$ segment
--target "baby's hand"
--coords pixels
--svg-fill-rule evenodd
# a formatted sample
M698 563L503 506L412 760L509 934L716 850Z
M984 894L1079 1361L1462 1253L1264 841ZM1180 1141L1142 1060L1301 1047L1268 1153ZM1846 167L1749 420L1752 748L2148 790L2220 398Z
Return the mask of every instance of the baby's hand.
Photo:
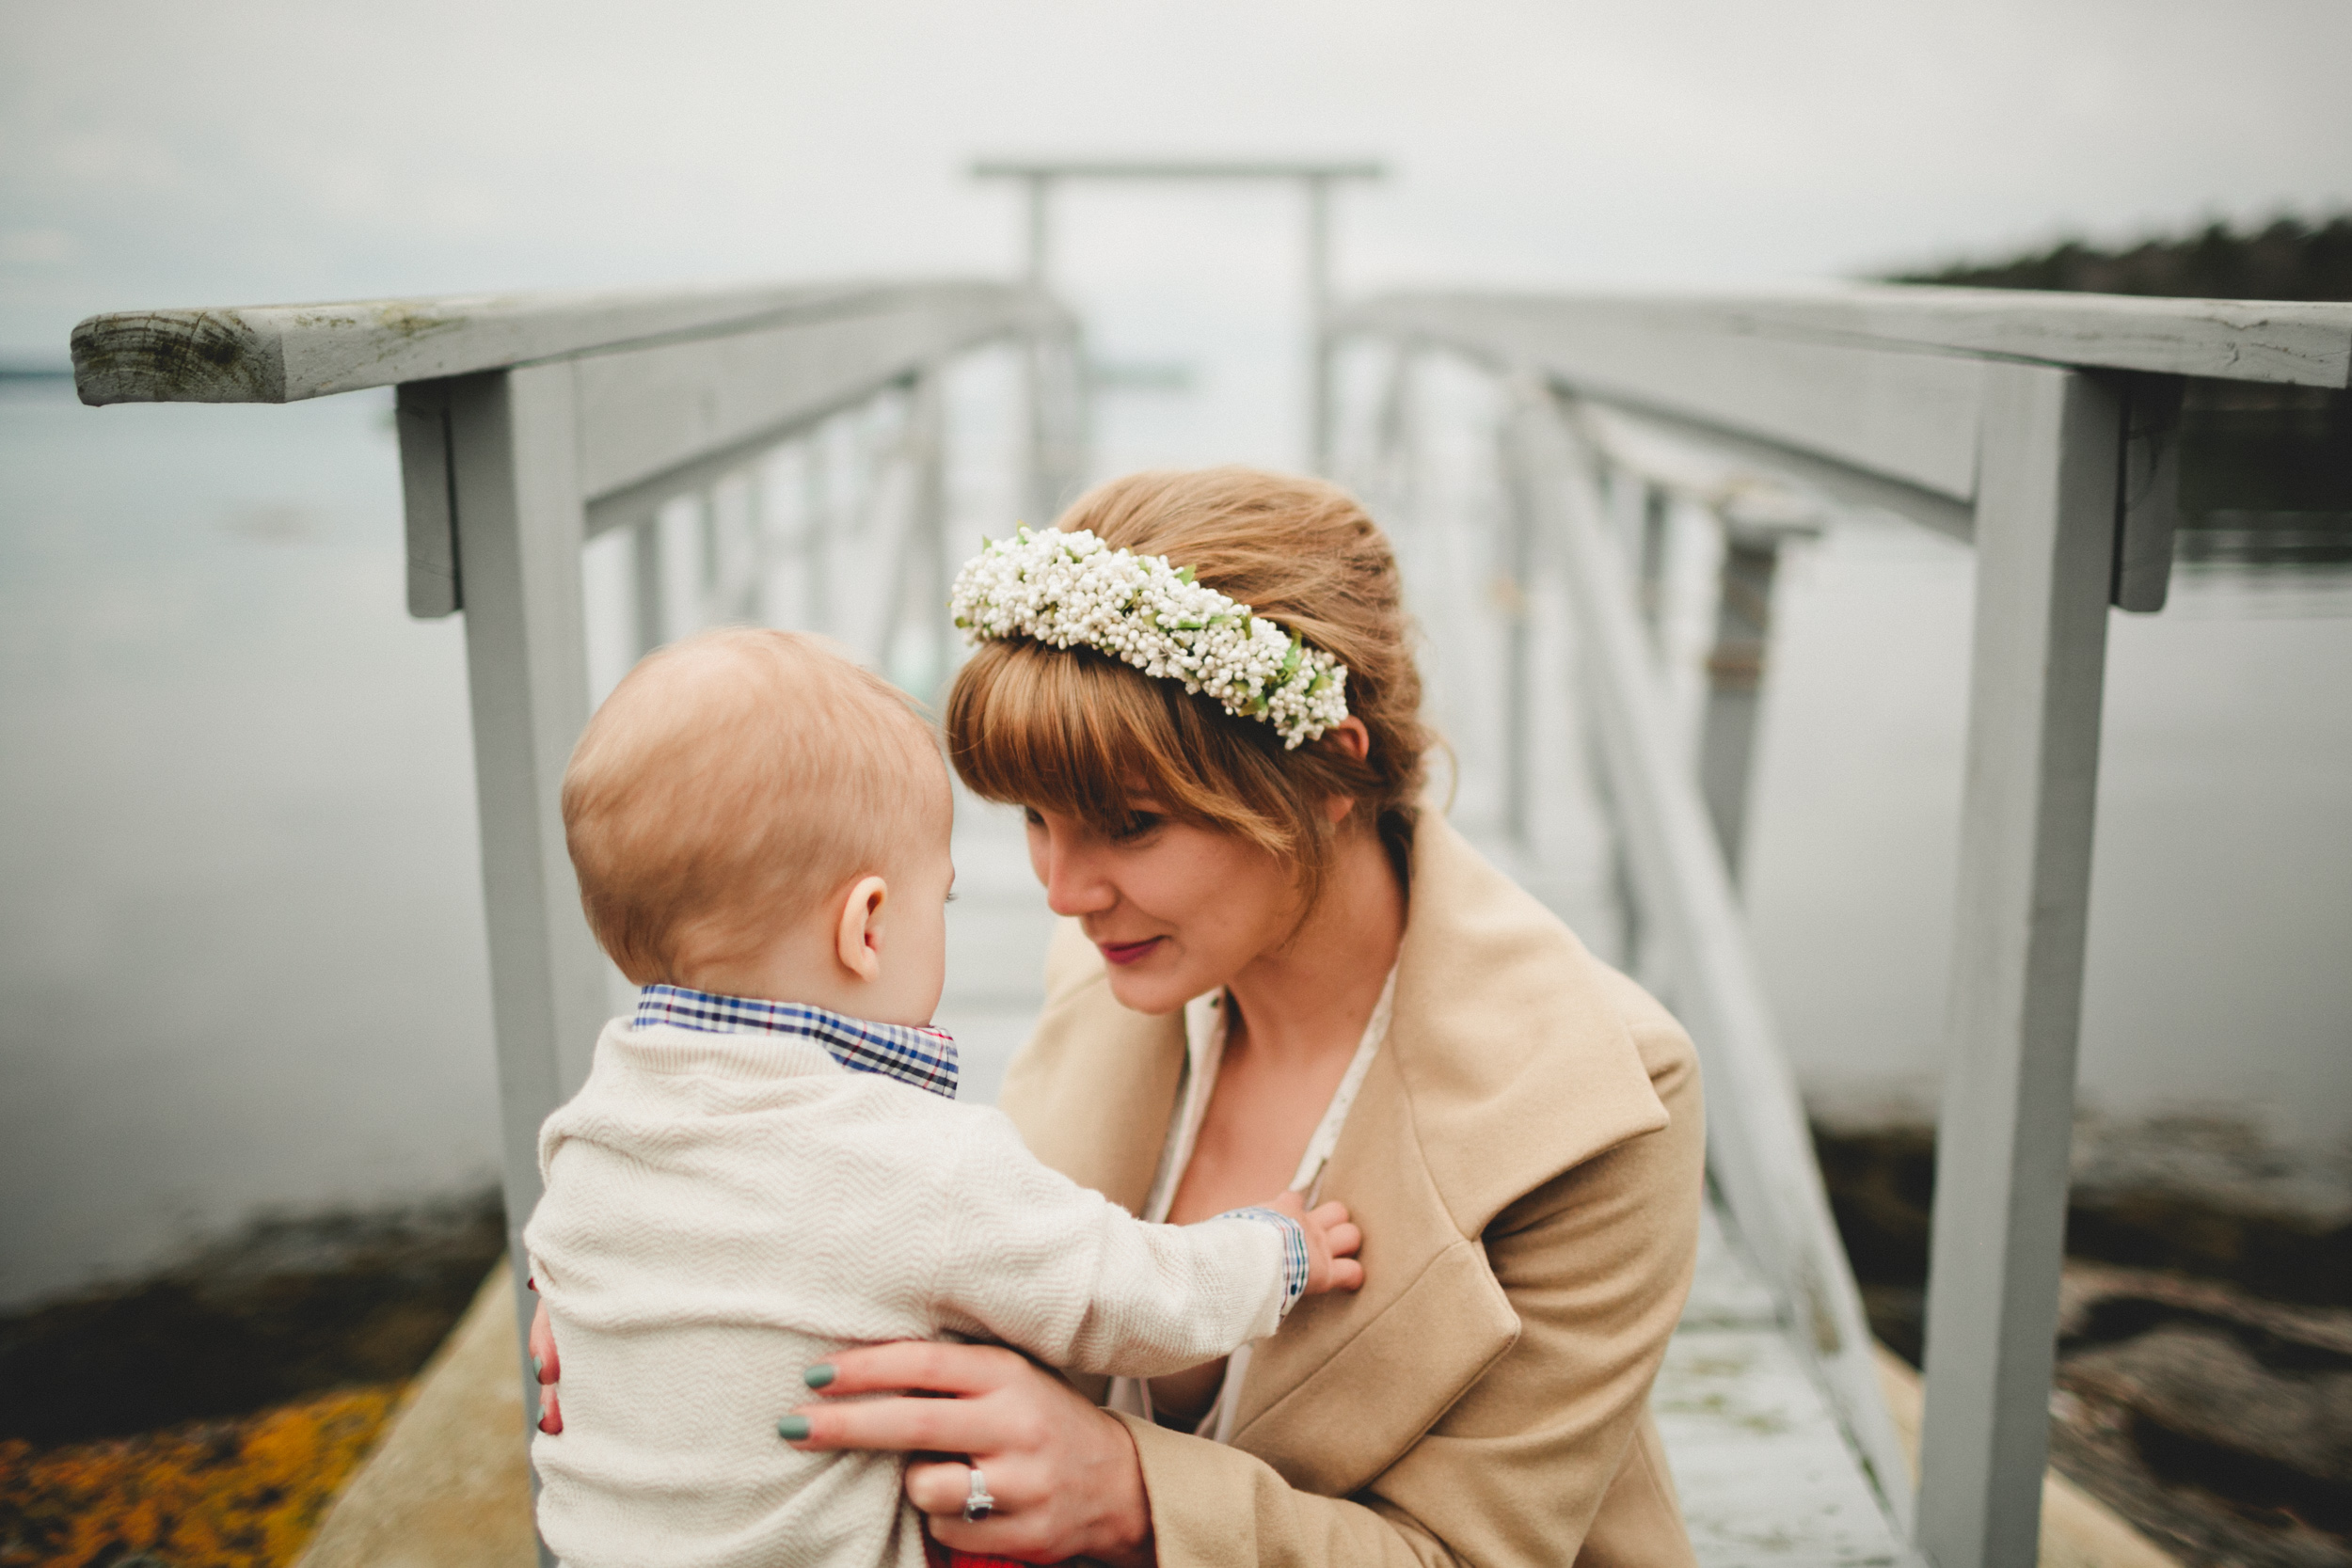
M1311 1295L1335 1291L1355 1291L1362 1287L1365 1271L1355 1256L1361 1246L1361 1229L1350 1220L1346 1206L1334 1200L1309 1211L1299 1194L1287 1191L1263 1205L1298 1221L1305 1235L1310 1262L1305 1293Z

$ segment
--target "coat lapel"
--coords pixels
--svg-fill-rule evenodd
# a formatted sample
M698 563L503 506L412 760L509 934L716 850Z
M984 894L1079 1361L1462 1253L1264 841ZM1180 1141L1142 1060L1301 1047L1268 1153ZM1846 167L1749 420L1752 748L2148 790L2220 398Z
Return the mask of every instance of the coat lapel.
M1597 1153L1668 1122L1636 1047L1604 995L1601 969L1558 918L1489 865L1448 825L1430 813L1416 830L1410 907L1390 1035L1349 1117L1324 1181L1322 1196L1346 1202L1365 1231L1363 1291L1302 1300L1275 1337L1253 1350L1234 1438L1304 1490L1343 1496L1369 1481L1417 1440L1517 1340L1519 1325L1477 1239L1498 1212L1515 1199Z

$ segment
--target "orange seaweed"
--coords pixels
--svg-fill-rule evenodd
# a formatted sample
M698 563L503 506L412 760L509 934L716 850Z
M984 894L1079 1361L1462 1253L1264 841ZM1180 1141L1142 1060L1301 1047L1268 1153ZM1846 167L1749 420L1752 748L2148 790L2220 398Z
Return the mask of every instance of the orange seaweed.
M148 1433L40 1449L21 1440L0 1441L0 1568L86 1568L140 1559L163 1568L278 1568L294 1562L341 1487L378 1437L405 1386L390 1384L337 1390L231 1419L194 1422Z

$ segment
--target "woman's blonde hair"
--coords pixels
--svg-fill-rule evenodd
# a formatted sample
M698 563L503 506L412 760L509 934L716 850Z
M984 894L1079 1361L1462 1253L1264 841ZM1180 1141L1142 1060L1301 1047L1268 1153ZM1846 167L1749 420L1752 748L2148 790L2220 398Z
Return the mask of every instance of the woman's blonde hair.
M1354 498L1328 483L1235 467L1138 473L1103 484L1078 499L1057 522L1140 554L1159 555L1333 655L1345 666L1348 710L1368 730L1371 745L1359 761L1332 735L1288 752L1272 725L1226 714L1217 703L1083 646L1061 650L1019 638L986 641L959 673L946 705L946 730L951 762L969 788L984 798L1070 814L1108 832L1130 820L1133 801L1148 798L1176 818L1242 835L1293 865L1310 904L1320 889L1337 837L1321 806L1334 795L1356 800L1347 824L1374 823L1396 854L1409 842L1430 736L1419 719L1421 694L1394 559L1387 539Z

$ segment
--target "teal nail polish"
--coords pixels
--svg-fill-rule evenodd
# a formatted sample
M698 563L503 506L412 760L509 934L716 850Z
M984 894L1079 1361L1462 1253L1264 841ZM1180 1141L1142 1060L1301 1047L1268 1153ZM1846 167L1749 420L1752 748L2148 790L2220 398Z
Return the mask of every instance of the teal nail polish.
M803 1373L804 1384L811 1389L821 1389L835 1381L837 1374L835 1368L826 1363L809 1367Z
M777 1421L777 1431L779 1437L788 1442L795 1442L806 1439L810 1433L810 1424L806 1418L796 1416L788 1416Z
M532 1358L532 1364L534 1379L541 1382L545 1382L545 1370L544 1358L534 1354Z

